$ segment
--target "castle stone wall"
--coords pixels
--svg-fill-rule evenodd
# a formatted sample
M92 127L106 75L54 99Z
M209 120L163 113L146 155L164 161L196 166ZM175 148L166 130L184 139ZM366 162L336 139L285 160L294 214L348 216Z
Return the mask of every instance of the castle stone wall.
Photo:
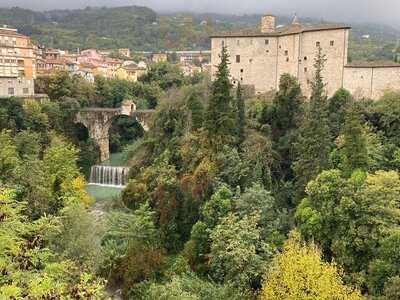
M223 45L227 46L228 53L230 57L230 73L234 84L239 81L244 85L254 85L255 90L260 93L279 89L279 79L282 74L288 73L298 78L304 94L309 97L311 91L309 84L313 78L314 66L314 61L318 48L317 43L318 41L327 59L323 75L327 84L327 91L330 96L343 85L343 67L347 60L348 29L339 29L337 30L330 30L300 33L276 37L224 37L212 39L212 75L215 76L216 68L220 61L220 55ZM240 55L240 62L236 62L237 55Z
M343 76L344 66L347 62L348 30L346 29L342 29L338 30L320 31L302 33L300 37L301 41L299 60L299 69L298 78L302 88L304 95L309 96L311 92L310 83L313 79L315 58L318 50L317 42L319 42L322 52L326 57L326 61L324 67L322 75L326 84L326 89L329 96L334 94L343 84ZM330 45L332 41L334 45Z
M400 67L356 67L346 66L344 69L344 88L346 89L358 99L363 98L379 99L386 91L400 91Z
M227 46L229 57L230 55L230 72L233 82L236 83L239 81L244 85L253 85L257 92L264 92L276 89L277 83L277 38L242 37L240 38L218 38L212 39L212 74L215 78L216 67L220 62L220 55L222 48L222 42ZM236 62L236 55L240 55L240 62Z
M348 64L348 52L350 27L342 26L302 26L295 17L291 25L284 27L278 27L273 30L269 27L274 26L274 16L265 16L262 20L262 32L242 32L230 34L211 36L212 78L214 79L217 66L220 62L220 54L223 46L227 46L227 50L230 57L230 72L233 84L240 82L242 85L253 86L256 93L262 93L278 89L280 76L286 72L298 78L303 94L308 98L311 93L311 85L315 72L314 65L319 46L326 60L322 74L328 96L332 96L337 90L343 87L348 90L357 98L368 98L377 99L389 90L400 90L400 65L392 62L384 62Z

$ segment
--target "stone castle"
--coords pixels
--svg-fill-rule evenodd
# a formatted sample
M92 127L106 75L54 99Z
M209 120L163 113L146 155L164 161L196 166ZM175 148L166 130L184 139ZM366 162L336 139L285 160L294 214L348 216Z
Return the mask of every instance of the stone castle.
M295 16L291 25L277 27L275 15L264 15L261 22L261 29L256 30L252 29L218 34L211 36L211 50L212 74L215 74L216 68L220 61L220 55L222 47L226 46L230 57L230 71L234 85L239 82L244 86L252 86L258 94L273 90L278 90L280 76L285 73L289 73L299 79L304 95L309 96L311 92L310 83L313 79L314 67L314 62L319 46L326 57L323 75L329 97L340 88L345 88L358 98L369 98L376 99L383 95L387 90L400 90L400 64L392 62L378 62L348 63L348 51L350 27L341 25L321 25L313 26L301 24Z

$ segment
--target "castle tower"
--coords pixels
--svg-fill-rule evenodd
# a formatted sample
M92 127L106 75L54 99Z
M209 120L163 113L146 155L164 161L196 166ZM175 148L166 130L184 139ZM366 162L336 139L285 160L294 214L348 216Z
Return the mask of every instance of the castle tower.
M274 31L275 31L276 25L276 17L273 15L268 14L270 15L265 15L262 17L261 24L261 32L264 33L270 33Z

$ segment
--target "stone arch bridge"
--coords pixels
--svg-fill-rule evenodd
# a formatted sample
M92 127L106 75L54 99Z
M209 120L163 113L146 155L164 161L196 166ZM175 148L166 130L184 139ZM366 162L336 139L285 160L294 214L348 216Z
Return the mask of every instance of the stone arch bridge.
M100 161L103 162L109 159L110 155L109 148L109 133L113 120L117 117L123 115L133 117L140 123L145 131L149 130L148 123L153 110L137 110L135 105L132 101L124 100L120 108L86 108L82 109L76 114L74 122L83 124L88 130L90 138L94 139L100 148Z

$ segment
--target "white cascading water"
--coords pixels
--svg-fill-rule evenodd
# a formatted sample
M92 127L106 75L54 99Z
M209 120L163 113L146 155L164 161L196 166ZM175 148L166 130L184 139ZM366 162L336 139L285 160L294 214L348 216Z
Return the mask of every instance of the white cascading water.
M115 187L123 187L127 184L128 178L129 168L127 167L103 166L99 165L91 166L91 171L89 183L91 185L95 185Z

